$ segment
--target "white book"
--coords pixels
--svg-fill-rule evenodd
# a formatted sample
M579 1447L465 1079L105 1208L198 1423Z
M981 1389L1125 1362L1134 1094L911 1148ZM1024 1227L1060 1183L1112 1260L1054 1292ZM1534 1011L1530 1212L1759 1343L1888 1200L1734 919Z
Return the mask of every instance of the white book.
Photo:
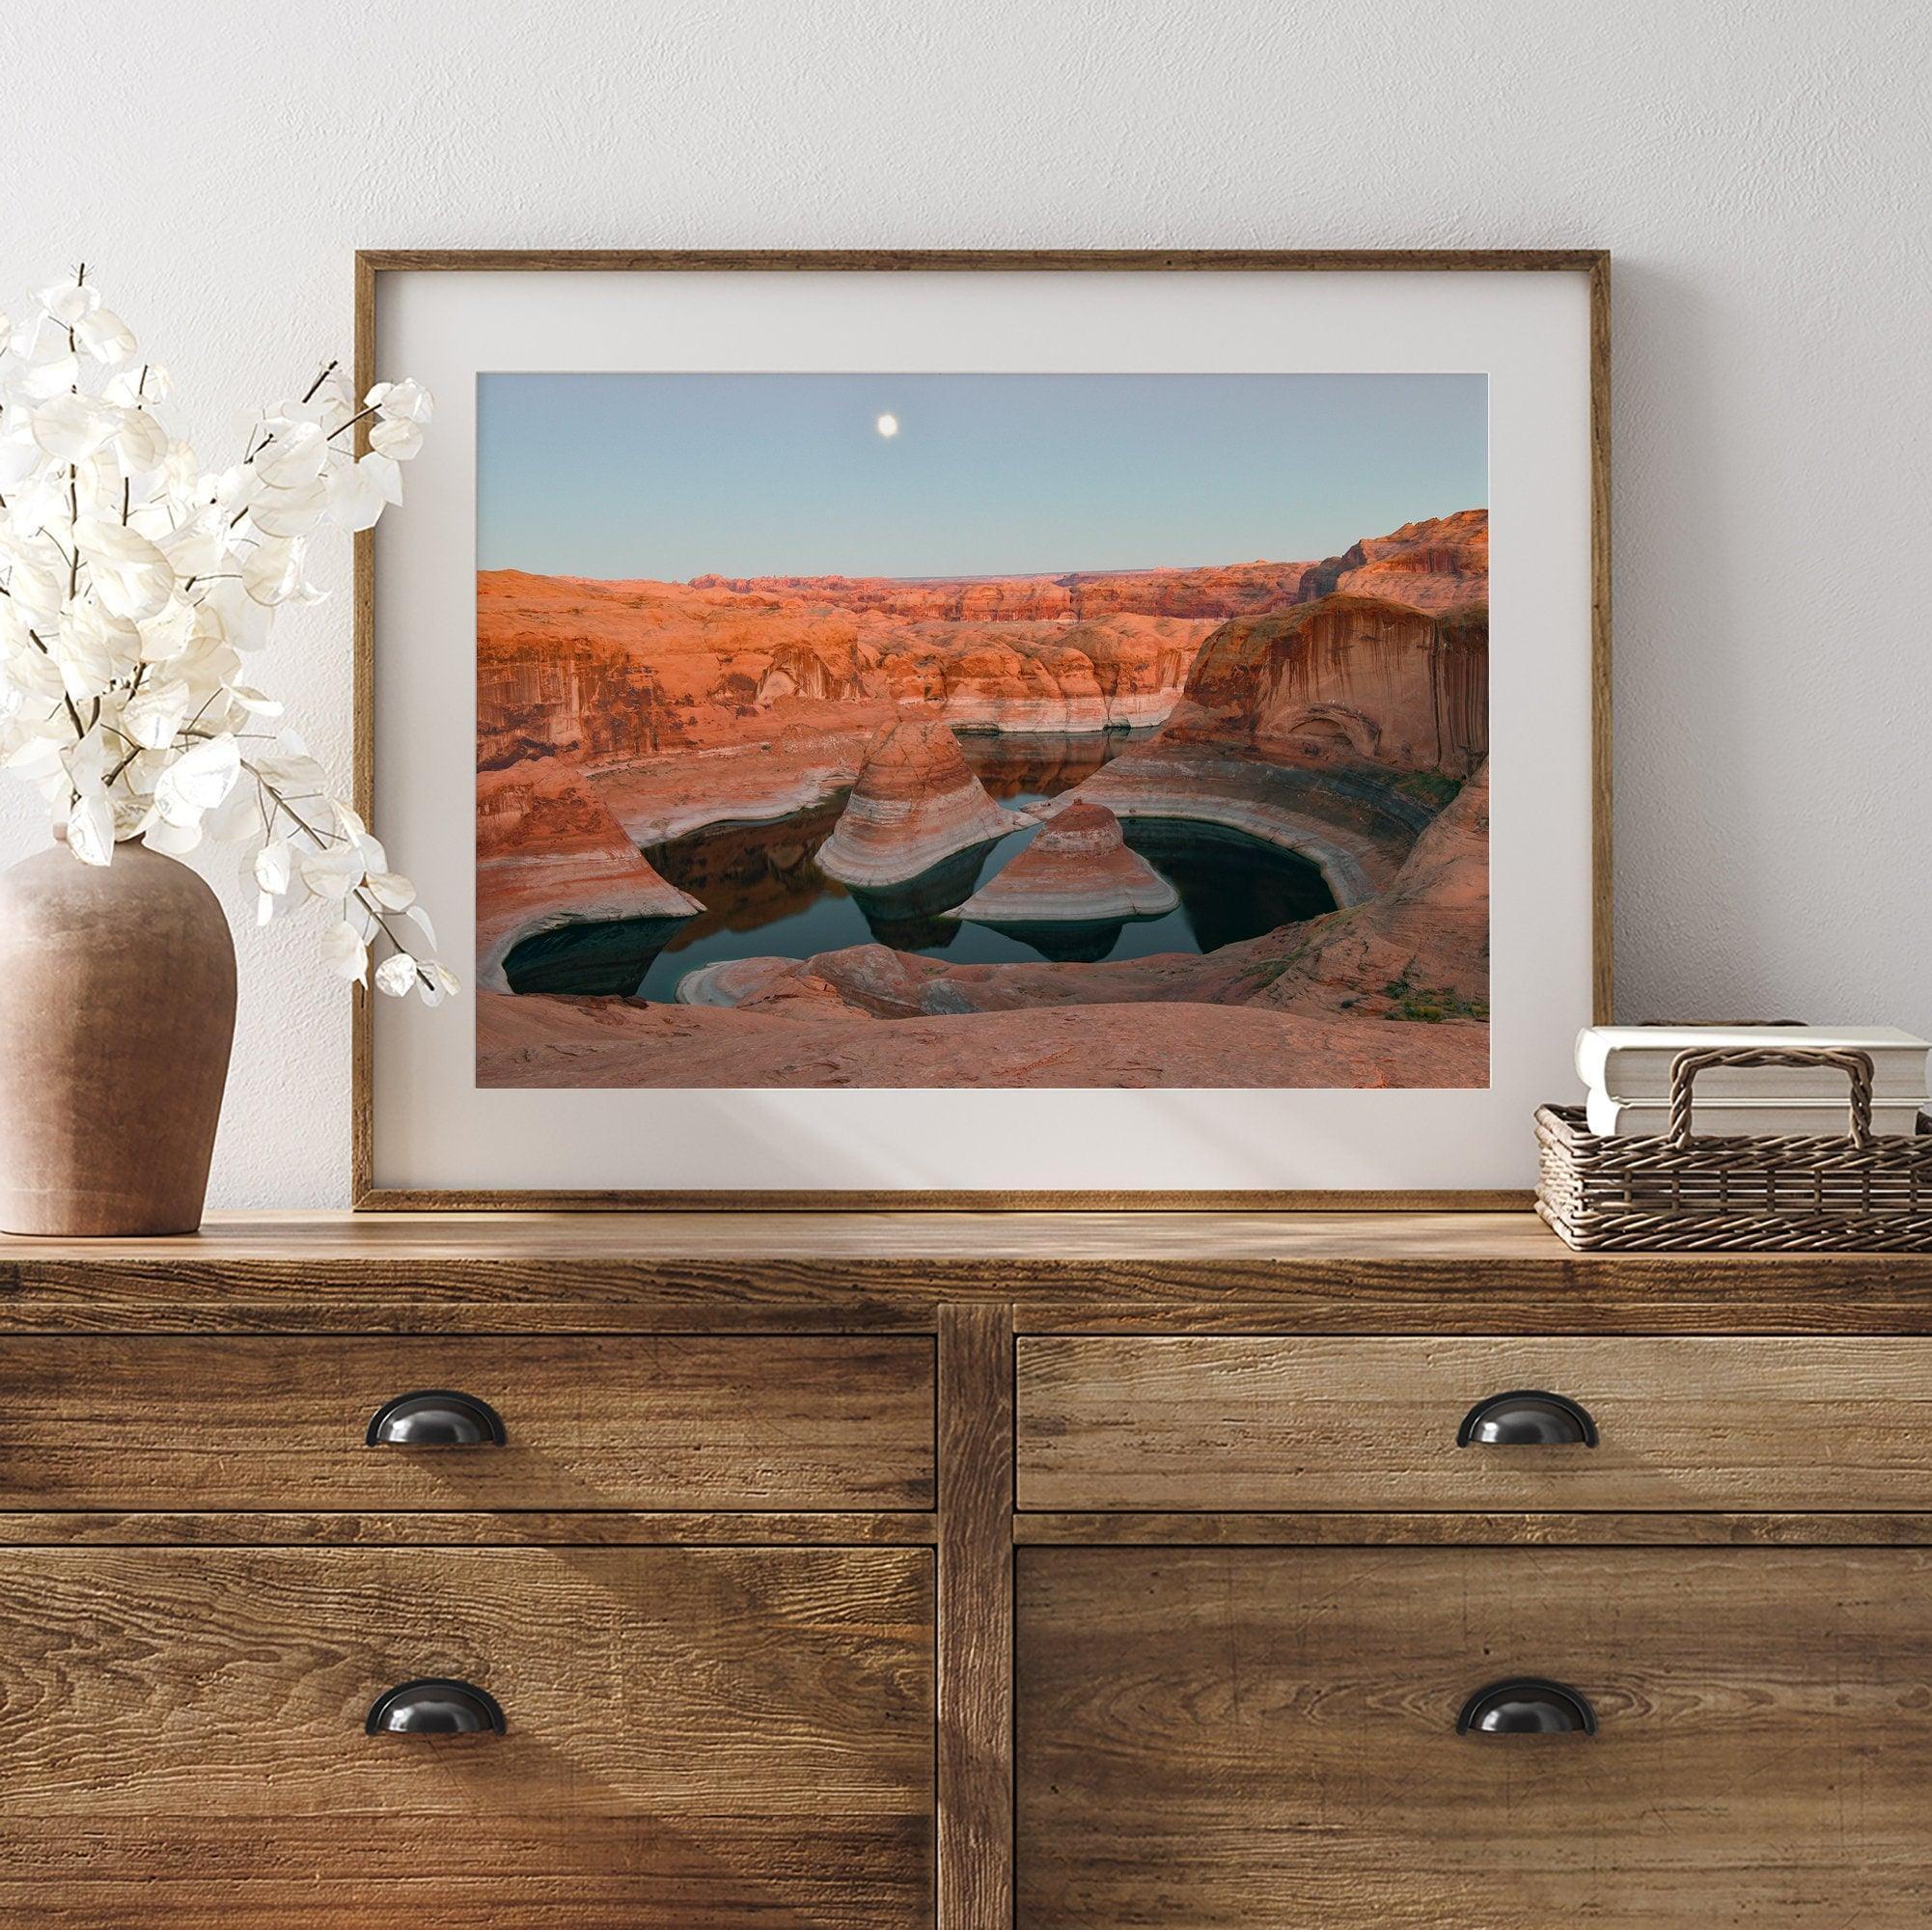
M1928 1041L1895 1028L1594 1026L1578 1034L1576 1068L1586 1086L1615 1100L1667 1101L1671 1062L1682 1051L1702 1048L1748 1049L1786 1046L1861 1051L1872 1058L1874 1100L1919 1105L1927 1090ZM1694 1087L1697 1100L1761 1103L1780 1099L1825 1103L1847 1092L1845 1074L1831 1067L1724 1068L1701 1071Z
M1692 1132L1698 1137L1748 1135L1787 1136L1843 1136L1849 1129L1849 1107L1844 1097L1834 1103L1788 1099L1758 1102L1704 1102L1699 1079L1692 1114ZM1587 1102L1587 1130L1601 1136L1641 1137L1663 1136L1670 1128L1669 1102L1622 1100L1593 1089ZM1915 1100L1875 1102L1872 1111L1872 1132L1883 1137L1916 1135L1918 1113L1932 1109L1932 1101L1922 1094Z

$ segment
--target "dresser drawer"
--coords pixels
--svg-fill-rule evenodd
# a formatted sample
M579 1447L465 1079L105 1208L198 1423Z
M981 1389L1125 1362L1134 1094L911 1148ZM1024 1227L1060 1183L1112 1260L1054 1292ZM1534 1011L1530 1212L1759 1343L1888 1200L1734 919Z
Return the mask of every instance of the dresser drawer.
M558 1338L331 1338L138 1337L12 1338L0 1343L0 1508L407 1509L411 1508L852 1509L931 1507L934 1476L934 1350L928 1337L623 1337ZM496 1414L502 1446L367 1445L370 1422L395 1398L425 1390L455 1391ZM445 1430L466 1411L447 1402L400 1431Z
M1035 1510L1921 1510L1932 1504L1932 1342L1924 1339L1734 1338L1035 1337L1018 1343L1018 1504ZM1466 1420L1490 1397L1525 1390L1562 1395L1584 1409L1596 1445L1542 1441L1458 1447ZM1522 1401L1488 1410L1500 1432L1562 1433L1570 1417Z
M1252 1930L1252 1926L1523 1930L1573 1922L1640 1930L1752 1923L1795 1930L1901 1930L1932 1921L1932 1559L1912 1550L1157 1550L1022 1549L1018 1574L1019 1922L1027 1930ZM1458 1734L1458 1716L1473 1692L1516 1675L1548 1677L1580 1693L1599 1723L1595 1734Z
M17 1551L0 1558L0 1921L78 1930L353 1930L408 1922L462 1930L697 1930L795 1924L852 1930L930 1924L933 1751L932 1556L924 1550ZM365 1716L381 1693L415 1677L456 1677L493 1696L506 1719L502 1735L366 1734Z

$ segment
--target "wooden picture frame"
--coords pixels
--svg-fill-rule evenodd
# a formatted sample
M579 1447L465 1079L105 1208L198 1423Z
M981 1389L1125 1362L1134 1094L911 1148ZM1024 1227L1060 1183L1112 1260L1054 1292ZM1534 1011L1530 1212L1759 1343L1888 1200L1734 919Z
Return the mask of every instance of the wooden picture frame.
M1601 250L1283 250L807 251L452 250L377 249L358 252L355 262L354 342L357 394L376 380L378 313L384 278L400 274L691 273L1097 273L1253 274L1258 271L1377 273L1546 273L1585 277L1587 289L1588 338L1590 1018L1601 1023L1612 1017L1610 255ZM353 1021L352 1200L357 1210L725 1210L816 1211L956 1209L961 1211L1293 1209L1348 1210L1514 1210L1529 1204L1530 1194L1517 1190L522 1190L395 1187L378 1184L374 1125L374 1030L373 994L358 987ZM355 808L380 823L375 785L376 544L373 531L355 538L353 591L353 736Z

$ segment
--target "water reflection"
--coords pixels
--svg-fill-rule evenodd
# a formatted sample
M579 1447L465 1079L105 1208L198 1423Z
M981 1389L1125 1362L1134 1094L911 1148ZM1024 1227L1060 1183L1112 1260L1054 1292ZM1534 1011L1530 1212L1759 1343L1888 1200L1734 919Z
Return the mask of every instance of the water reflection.
M1230 829L1184 819L1130 818L1122 822L1124 841L1174 886L1199 951L1203 952L1335 910L1334 896L1316 865Z
M511 989L673 1000L679 979L700 966L751 955L797 957L870 942L969 964L1038 961L1089 962L1213 950L1334 909L1318 868L1304 859L1230 831L1183 820L1131 819L1122 824L1126 841L1175 887L1181 905L1157 919L1081 924L981 925L946 918L1038 835L1035 825L953 857L914 880L886 890L851 890L820 872L814 861L846 802L843 792L772 822L718 824L644 849L660 875L704 903L706 910L684 920L632 920L565 927L522 942L505 963ZM1011 807L1056 794L1083 781L1131 741L1121 734L1063 738L961 736L962 749L989 790Z
M586 996L626 996L642 982L668 941L689 922L679 918L646 918L566 924L527 938L511 949L505 961L505 975L512 992Z
M873 939L894 949L925 952L948 951L960 933L959 923L944 916L971 896L996 844L1007 841L994 841L955 854L912 880L887 888L848 887L849 895L860 911Z
M1082 923L1065 922L1002 923L995 929L1031 950L1054 962L1099 962L1109 957L1118 944L1128 921L1120 920Z
M1129 746L1154 735L1153 731L1118 731L1078 735L954 732L966 760L991 796L1006 803L1049 797L1076 786Z

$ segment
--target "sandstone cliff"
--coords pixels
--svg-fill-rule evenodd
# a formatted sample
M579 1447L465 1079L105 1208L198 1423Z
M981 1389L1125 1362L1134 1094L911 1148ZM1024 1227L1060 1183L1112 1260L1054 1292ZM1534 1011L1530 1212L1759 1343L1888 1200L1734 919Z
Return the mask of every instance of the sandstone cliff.
M478 578L479 767L495 768L537 754L599 764L757 743L792 725L827 730L874 730L905 710L925 708L964 728L1075 733L1159 724L1176 703L1197 648L1214 625L1213 617L1115 612L1085 622L1062 616L946 618L718 587L538 577L501 570Z
M1486 604L1431 615L1379 598L1336 594L1311 604L1225 623L1203 644L1167 734L1174 741L1239 743L1283 762L1360 760L1394 771L1466 776L1487 754L1488 671Z
M1425 1023L1487 1017L1489 1001L1488 768L1485 762L1422 834L1387 892L1370 902L1293 927L1295 943L1252 997L1254 1003L1309 1016L1341 1014Z
M704 907L668 883L648 864L582 776L547 758L480 774L477 794L477 902L476 940L479 986L508 991L503 961L521 939L564 924L634 919L682 919Z
M1425 610L1437 611L1488 600L1488 530L1485 508L1410 523L1384 537L1362 538L1345 553L1308 566L1297 591L1298 601L1312 602L1339 592L1375 596Z

